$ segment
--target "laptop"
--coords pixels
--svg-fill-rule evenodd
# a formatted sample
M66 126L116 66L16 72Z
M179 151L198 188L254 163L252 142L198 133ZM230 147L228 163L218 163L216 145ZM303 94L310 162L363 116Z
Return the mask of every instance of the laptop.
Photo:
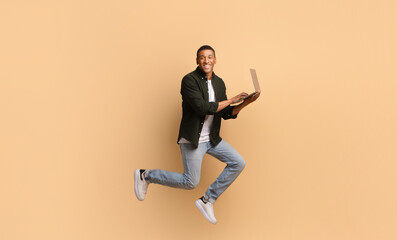
M243 99L243 100L250 97L251 96L257 93L260 89L259 83L257 77L256 70L250 68L250 72L251 74L252 80L255 90L256 91L250 94L244 98Z

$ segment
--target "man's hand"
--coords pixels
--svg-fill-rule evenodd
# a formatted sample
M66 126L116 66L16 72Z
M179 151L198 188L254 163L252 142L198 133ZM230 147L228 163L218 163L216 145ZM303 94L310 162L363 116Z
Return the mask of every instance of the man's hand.
M253 102L259 98L261 92L259 89L258 92L254 94L248 98L244 100L244 102L245 104L249 104Z
M241 93L230 99L232 101L232 105L233 104L240 102L244 97L248 96L248 94L244 92ZM252 98L250 97L251 98L246 98L248 99Z
M257 93L251 96L244 100L244 102L240 104L239 105L234 107L233 110L232 115L235 115L239 113L244 107L253 102L260 96L261 91L259 90Z

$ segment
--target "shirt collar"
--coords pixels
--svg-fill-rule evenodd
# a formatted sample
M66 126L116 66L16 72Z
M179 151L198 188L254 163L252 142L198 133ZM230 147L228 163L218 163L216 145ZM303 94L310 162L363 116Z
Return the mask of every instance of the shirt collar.
M207 77L205 73L198 67L197 67L195 71L202 79L207 79ZM215 72L212 73L212 79L210 80L214 79L215 75L216 77Z

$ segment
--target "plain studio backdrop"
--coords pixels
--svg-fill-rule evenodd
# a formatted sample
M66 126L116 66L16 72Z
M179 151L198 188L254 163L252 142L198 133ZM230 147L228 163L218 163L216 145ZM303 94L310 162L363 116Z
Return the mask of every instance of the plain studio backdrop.
M397 149L397 3L391 0L339 0L335 1L295 0L267 1L258 0L236 1L159 1L48 0L22 1L0 0L0 240L175 239L260 239L283 240L397 240ZM216 225L209 224L193 204L224 168L224 164L207 155L203 161L201 181L196 189L187 191L150 184L146 201L138 202L133 191L133 170L137 168L159 168L179 172L183 170L177 138L181 115L180 81L185 74L194 70L196 49L205 44L214 46L217 56L216 73L225 80L229 98L243 91L253 92L249 68L256 68L263 92L258 101L243 110L236 120L223 121L221 136L234 146L247 161L246 169L215 204Z

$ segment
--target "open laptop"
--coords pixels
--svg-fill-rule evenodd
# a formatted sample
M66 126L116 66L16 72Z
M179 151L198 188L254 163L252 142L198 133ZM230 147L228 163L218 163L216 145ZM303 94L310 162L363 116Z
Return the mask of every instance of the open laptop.
M256 91L250 94L244 98L243 99L243 100L250 97L251 96L258 92L260 89L259 83L257 77L256 70L250 68L250 71L253 83L255 90Z

